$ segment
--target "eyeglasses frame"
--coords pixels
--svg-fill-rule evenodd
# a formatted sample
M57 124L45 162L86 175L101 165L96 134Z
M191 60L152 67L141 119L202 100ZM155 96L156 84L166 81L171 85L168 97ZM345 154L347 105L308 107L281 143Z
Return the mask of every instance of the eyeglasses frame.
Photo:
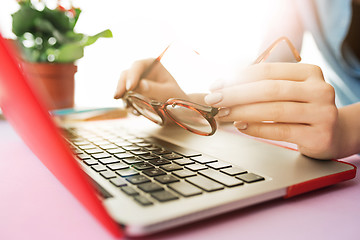
M138 93L131 91L125 93L123 98L128 108L130 105L134 109L140 114L147 118L153 122L159 125L164 125L166 121L166 116L179 126L187 130L196 134L204 136L208 136L212 135L216 132L217 128L216 122L214 118L218 112L218 108L203 105L189 101L177 98L171 98L164 102L160 102L146 97ZM166 108L169 105L175 105L184 107L195 111L201 115L209 124L212 130L210 133L206 133L190 128L186 126L182 123L178 121L168 112ZM159 116L163 122L158 122L151 118L145 115L140 113L132 103L130 98L136 98L141 101L156 112Z

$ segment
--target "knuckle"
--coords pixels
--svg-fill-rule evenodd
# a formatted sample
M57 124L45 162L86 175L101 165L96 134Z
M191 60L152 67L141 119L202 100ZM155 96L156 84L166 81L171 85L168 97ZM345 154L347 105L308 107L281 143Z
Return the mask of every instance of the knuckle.
M281 124L281 125L275 127L275 136L277 136L277 139L284 141L288 141L290 139L291 135L291 129L289 125L285 124Z
M258 65L260 69L259 69L262 73L265 79L266 78L267 78L273 74L271 74L272 72L272 64L268 63L262 63L258 64Z
M319 66L311 64L302 64L306 70L307 71L307 75L310 76L323 76L323 74L322 70Z
M326 130L331 131L332 128L336 121L337 121L338 115L338 111L336 107L337 106L332 105L332 106L325 107L323 111L324 111L324 113L323 115L325 119L324 120L325 125L323 126L328 126ZM331 129L327 129L330 128L331 128Z
M272 119L268 119L266 120L271 120L276 121L280 119L283 115L285 110L283 104L279 103L275 104L274 104L270 111L270 118Z
M320 85L316 87L316 94L318 98L319 99L325 102L335 103L335 91L333 87L330 84L326 83L321 83L323 84L318 84Z
M276 81L266 80L264 84L264 95L268 98L272 98L281 94L281 91L282 87L280 83L281 82Z
M309 65L311 66L310 68L312 73L313 73L320 76L321 75L322 77L323 73L322 70L319 66L315 65Z

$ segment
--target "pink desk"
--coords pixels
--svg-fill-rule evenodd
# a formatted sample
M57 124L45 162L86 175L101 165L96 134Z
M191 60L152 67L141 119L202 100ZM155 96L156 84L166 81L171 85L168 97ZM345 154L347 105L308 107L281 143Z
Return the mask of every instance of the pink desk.
M0 121L0 239L8 240L15 239L68 239L93 239L100 240L113 239L82 206L52 175L22 142L6 121ZM304 239L360 239L360 179L359 174L353 180L287 200L280 199L206 220L149 237L144 239ZM353 156L345 160L360 168L360 156Z

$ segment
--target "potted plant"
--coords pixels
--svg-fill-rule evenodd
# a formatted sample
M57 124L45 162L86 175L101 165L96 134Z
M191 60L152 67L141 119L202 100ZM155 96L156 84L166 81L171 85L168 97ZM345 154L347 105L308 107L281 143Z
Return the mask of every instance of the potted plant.
M66 9L60 5L58 0L56 7L52 8L48 7L44 0L30 1L32 0L17 0L19 7L18 11L12 14L12 30L16 37L16 43L19 47L21 55L23 69L34 86L45 99L50 109L69 108L74 106L74 75L78 69L75 62L83 56L85 47L94 43L101 37L112 37L112 33L108 29L92 36L87 35L75 32L74 28L80 15L81 10L72 6Z

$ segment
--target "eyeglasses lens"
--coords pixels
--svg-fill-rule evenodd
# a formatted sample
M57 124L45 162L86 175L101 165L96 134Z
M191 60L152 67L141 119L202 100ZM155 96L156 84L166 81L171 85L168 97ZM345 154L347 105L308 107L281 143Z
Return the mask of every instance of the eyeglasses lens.
M179 105L167 105L166 108L167 113L177 122L181 125L190 130L204 134L209 134L212 132L212 128L209 122L197 111L193 109L189 108Z
M132 97L128 99L132 105L133 108L138 111L138 112L152 121L158 124L162 124L163 122L162 118L159 115L156 111L151 105L144 101L135 97Z

